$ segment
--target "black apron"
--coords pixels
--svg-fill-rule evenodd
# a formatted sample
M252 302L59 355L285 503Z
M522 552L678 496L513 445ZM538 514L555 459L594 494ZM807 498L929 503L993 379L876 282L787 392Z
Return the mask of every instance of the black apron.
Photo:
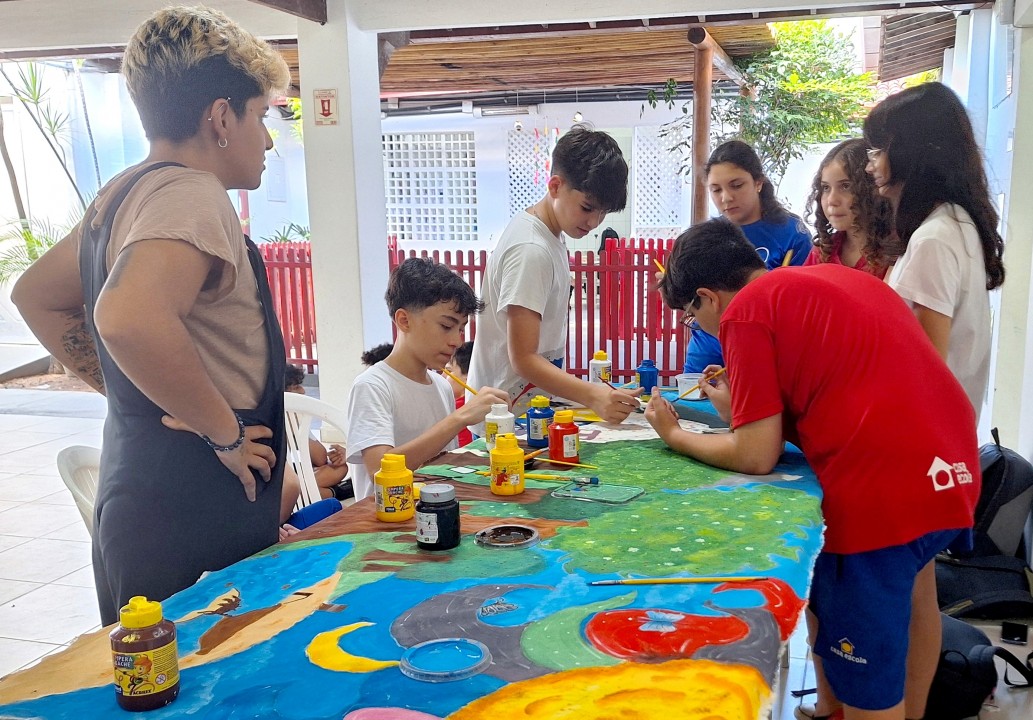
M257 283L269 349L269 371L258 408L236 410L246 425L263 425L273 430L273 438L265 441L275 452L277 461L268 484L256 473L256 502L248 502L239 479L221 464L215 452L195 433L167 429L160 421L165 412L138 390L113 361L93 325L94 306L107 277L106 253L116 212L136 182L147 172L177 163L155 163L139 170L110 202L101 228L91 228L96 209L83 223L79 265L88 322L96 344L108 400L108 412L104 426L99 485L94 512L93 565L102 622L106 625L117 621L118 609L136 594L160 601L193 584L203 572L221 569L277 542L286 445L283 402L285 357L282 334L275 314L264 265L255 245L245 236L249 260Z

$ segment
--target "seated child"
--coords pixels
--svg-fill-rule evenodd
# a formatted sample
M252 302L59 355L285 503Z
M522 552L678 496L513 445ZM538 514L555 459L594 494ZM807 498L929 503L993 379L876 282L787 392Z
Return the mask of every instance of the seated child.
M361 360L364 366L369 367L387 358L393 347L393 343L383 343L363 352L361 356Z
M444 377L436 373L449 362L463 342L463 335L470 314L484 309L473 290L456 274L446 266L425 258L408 258L392 272L385 297L398 336L388 359L376 363L357 377L349 395L347 406L348 459L357 499L372 494L372 476L380 469L381 459L385 453L404 454L409 468L414 470L443 451L455 449L457 434L469 425L481 422L494 403L509 403L508 394L494 388L484 387L461 408L455 409L453 393Z
M320 441L310 437L308 442L310 456L321 499L334 497L343 501L353 496L351 484L346 478L348 471L345 455L345 448L338 444L331 444L329 451ZM285 391L305 395L305 390L303 386L304 370L288 363L285 373Z
M472 340L466 342L457 349L455 354L445 367L447 371L464 382L466 382L474 344ZM463 407L465 400L465 388L451 378L447 378L454 396L456 409ZM473 436L469 428L464 428L457 437L458 446L462 447L472 442Z

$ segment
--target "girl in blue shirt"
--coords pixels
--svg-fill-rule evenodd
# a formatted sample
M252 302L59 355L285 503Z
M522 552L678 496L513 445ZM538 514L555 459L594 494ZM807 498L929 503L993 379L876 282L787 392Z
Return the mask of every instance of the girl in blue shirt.
M787 210L775 197L773 186L764 173L760 158L749 144L739 140L730 140L718 146L710 156L704 170L711 199L723 216L740 227L746 236L755 247L769 269L786 264L802 266L812 247L811 236L801 219ZM691 335L683 372L701 372L709 365L724 365L720 344L717 338L695 327L690 327Z

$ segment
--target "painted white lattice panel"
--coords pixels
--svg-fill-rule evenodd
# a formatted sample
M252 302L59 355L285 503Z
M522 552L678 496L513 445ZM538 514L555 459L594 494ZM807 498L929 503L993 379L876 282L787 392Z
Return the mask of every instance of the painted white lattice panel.
M682 216L683 196L685 181L679 173L682 153L668 150L680 140L670 134L661 137L658 127L635 127L633 153L633 188L632 225L634 237L653 238L665 238L676 237L686 226L685 220Z
M509 215L514 215L539 201L544 195L550 172L551 156L559 131L546 132L532 128L520 130L513 129L508 132L507 145L507 159L509 171Z
M382 138L383 148L388 233L401 240L432 241L472 241L477 239L476 160L473 131L449 133L410 133L384 134Z

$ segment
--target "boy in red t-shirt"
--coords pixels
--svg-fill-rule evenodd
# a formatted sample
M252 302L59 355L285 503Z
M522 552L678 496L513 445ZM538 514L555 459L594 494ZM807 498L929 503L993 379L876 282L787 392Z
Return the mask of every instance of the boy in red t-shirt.
M826 530L824 547L816 563L809 601L818 623L813 645L848 720L865 710L865 719L921 718L939 654L940 618L935 592L934 556L970 529L980 482L974 411L964 392L903 301L886 284L867 274L837 265L778 269L770 273L742 231L722 218L697 225L678 237L659 287L668 306L686 311L705 331L720 336L728 372L704 385L704 392L734 431L724 435L698 435L680 429L673 407L655 392L645 416L670 448L704 462L739 472L762 475L775 468L787 439L801 447L822 486Z

